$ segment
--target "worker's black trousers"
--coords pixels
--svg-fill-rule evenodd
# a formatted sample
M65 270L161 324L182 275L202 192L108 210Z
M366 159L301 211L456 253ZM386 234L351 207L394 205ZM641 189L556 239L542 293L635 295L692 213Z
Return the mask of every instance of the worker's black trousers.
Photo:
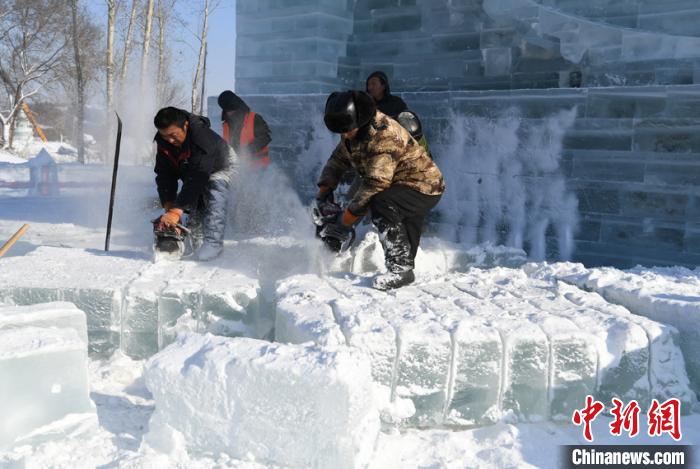
M439 202L441 195L426 195L406 186L394 185L375 195L371 200L370 205L372 222L378 230L385 255L385 260L388 271L396 273L414 269L414 261L420 241L421 234L425 218L429 211Z

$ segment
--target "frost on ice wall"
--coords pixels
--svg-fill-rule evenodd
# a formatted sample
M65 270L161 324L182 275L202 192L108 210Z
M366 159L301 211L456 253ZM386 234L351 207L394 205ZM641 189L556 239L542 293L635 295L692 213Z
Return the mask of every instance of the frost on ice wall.
M201 265L194 262L161 263L155 264L139 258L127 258L86 250L48 247L40 247L25 256L0 259L0 302L21 305L28 305L51 301L70 301L86 313L90 352L106 355L118 347L134 358L148 357L173 340L178 331L213 332L224 335L239 335L262 337L269 335L273 321L259 309L259 282L234 270L219 268L216 263Z
M449 120L449 133L443 139L431 140L448 188L436 209L439 214L439 230L442 237L471 246L481 243L501 244L518 249L528 248L530 259L543 260L553 252L547 252L547 236L550 231L556 241L556 258L569 260L574 250L573 236L578 224L577 198L567 184L560 166L564 135L574 122L577 112L575 107L561 111L536 122L522 118L516 107L497 112L495 117L478 117L453 114Z
M379 431L379 416L373 402L369 362L359 351L345 348L331 351L312 345L286 345L250 339L189 334L179 336L175 342L147 362L145 375L147 386L154 396L156 407L146 440L152 446L157 447L165 442L173 432L181 433L189 449L194 451L223 452L242 459L252 456L258 461L294 467L324 467L345 468L362 467L368 463Z
M66 303L50 303L30 307L4 306L0 308L0 392L0 449L9 446L17 439L44 425L59 419L70 413L94 412L94 407L89 397L87 362L87 349L85 315L73 305Z
M533 421L550 418L569 418L573 409L590 393L608 401L613 396L647 402L652 398L678 397L687 405L693 400L674 328L631 314L624 308L609 304L599 296L553 280L529 278L522 270L496 268L488 270L472 269L466 274L451 274L423 284L406 287L388 295L368 288L370 279L361 276L335 277L295 276L280 282L277 315L277 340L292 342L312 339L321 344L337 345L342 335L347 345L359 348L370 355L374 380L391 388L392 396L412 398L417 411L409 424L428 425L439 423L486 423L512 411L521 420Z

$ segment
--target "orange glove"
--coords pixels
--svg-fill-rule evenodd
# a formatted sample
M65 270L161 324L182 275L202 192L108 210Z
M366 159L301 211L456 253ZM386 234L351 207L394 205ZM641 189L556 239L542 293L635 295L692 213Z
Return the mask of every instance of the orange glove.
M174 226L178 224L183 214L183 210L175 208L170 208L165 214L161 216L160 221L167 226Z
M343 212L342 216L341 221L343 225L347 226L351 226L355 224L360 218L360 217L353 214L348 210L347 209Z

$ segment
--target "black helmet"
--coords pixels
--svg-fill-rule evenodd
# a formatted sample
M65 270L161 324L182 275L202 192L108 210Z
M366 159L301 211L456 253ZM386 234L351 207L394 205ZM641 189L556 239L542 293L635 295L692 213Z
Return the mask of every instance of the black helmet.
M331 132L338 133L343 133L348 132L354 129L363 127L369 123L376 113L376 106L373 99L366 93L362 91L347 91L343 92L333 92L328 98L325 106L324 121L327 127Z
M403 111L398 115L397 120L411 135L415 140L420 140L422 137L422 127L421 123L416 114L411 111Z

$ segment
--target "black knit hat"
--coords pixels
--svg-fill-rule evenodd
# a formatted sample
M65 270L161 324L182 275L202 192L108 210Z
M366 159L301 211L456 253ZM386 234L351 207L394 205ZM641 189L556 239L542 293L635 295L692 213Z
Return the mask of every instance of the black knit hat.
M230 90L226 90L218 96L218 103L223 111L234 111L243 108L247 108L247 106L243 100Z

